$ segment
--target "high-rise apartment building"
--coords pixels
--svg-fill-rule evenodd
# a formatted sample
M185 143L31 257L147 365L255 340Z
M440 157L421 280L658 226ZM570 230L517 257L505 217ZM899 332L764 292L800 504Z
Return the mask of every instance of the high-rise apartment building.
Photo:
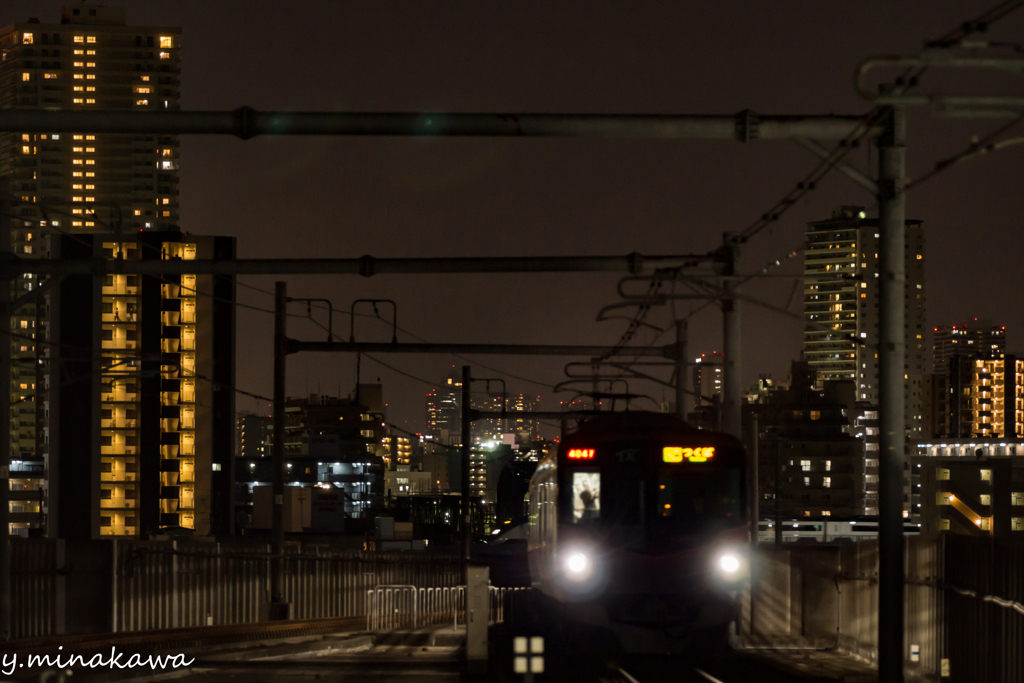
M992 325L990 320L975 318L956 325L934 327L933 333L934 372L941 373L945 371L947 362L953 357L958 355L970 358L997 359L1005 356L1005 327Z
M97 234L64 235L46 240L50 258L123 258L126 273L97 278L89 275L66 276L43 295L50 314L47 376L49 503L50 522L62 539L146 535L168 527L183 527L201 535L230 533L232 516L232 477L234 422L234 279L213 275L143 276L130 274L133 260L233 259L235 254L235 238L190 236L179 232L153 231L125 235Z
M180 28L127 26L125 8L88 3L64 6L60 24L44 24L35 19L0 29L0 108L88 111L93 110L120 110L143 111L178 109ZM19 254L24 253L40 227L57 227L70 232L105 232L171 229L178 224L178 144L177 135L60 133L40 134L0 133L0 174L12 177L14 193L22 199L21 215L31 224L18 231Z
M878 372L879 315L879 220L867 218L862 207L843 207L834 211L832 219L809 224L806 234L804 289L805 326L803 350L805 358L822 382L837 380L854 380L858 400L878 405L879 397ZM906 225L905 258L906 281L905 304L905 426L912 438L920 435L922 422L922 379L925 361L924 322L924 237L921 221L907 220Z
M5 132L0 133L0 176L6 179L16 204L10 232L14 254L22 258L38 257L47 249L44 236L72 233L133 233L138 231L178 229L178 145L176 136L78 133L74 132L32 133ZM178 108L180 30L174 27L128 27L124 8L82 3L63 7L60 23L48 24L32 18L0 29L0 108L54 110L161 110ZM15 308L13 323L18 339L12 350L12 442L19 500L12 505L15 533L24 533L56 518L45 473L58 471L46 464L54 452L48 439L55 430L45 424L55 397L50 375L47 346L35 340L51 336L48 323L62 313L44 306L39 297L27 297ZM39 290L43 284L34 275L23 275L14 282L15 298ZM109 528L135 528L112 523Z

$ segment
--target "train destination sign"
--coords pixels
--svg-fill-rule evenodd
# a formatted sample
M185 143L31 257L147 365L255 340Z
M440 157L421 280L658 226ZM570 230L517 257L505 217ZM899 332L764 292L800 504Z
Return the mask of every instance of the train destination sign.
M715 447L709 447L685 448L680 447L663 447L663 461L667 463L679 463L685 460L689 462L705 462L714 457L715 451Z

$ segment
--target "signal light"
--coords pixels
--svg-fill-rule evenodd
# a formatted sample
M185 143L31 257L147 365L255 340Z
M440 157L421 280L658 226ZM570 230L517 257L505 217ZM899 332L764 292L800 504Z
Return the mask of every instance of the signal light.
M567 456L568 458L574 460L586 460L593 459L595 455L595 449L569 449Z

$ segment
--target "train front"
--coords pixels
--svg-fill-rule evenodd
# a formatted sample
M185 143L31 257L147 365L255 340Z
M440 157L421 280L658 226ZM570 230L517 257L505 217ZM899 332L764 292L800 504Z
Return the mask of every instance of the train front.
M593 630L591 637L614 635L614 644L627 652L711 651L725 644L730 623L738 619L738 592L748 575L749 533L744 495L745 466L743 449L737 440L726 435L693 429L671 416L652 416L592 425L564 438L557 460L558 500L557 539L551 550L544 590L559 601L563 618L578 628Z

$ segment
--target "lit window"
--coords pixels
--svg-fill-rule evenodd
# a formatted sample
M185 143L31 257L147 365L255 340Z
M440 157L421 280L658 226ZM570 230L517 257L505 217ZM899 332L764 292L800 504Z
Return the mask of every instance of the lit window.
M73 78L76 79L81 79L83 78L83 74L79 74L75 73L77 74L73 74Z
M75 55L80 55L84 54L84 51L80 49L78 49L73 51Z
M86 91L90 92L94 92L96 90L95 86L88 86L86 89Z
M31 147L29 146L23 146L22 149L22 153L25 154L31 154Z
M23 38L22 43L25 44L33 44L34 40L33 33L27 32L23 34Z
M81 147L73 147L72 151L74 152L72 153L81 153L83 152L83 148Z
M85 177L94 177L95 173L93 172L86 172L85 175Z
M159 54L159 58L162 59L169 59L170 57L170 53L164 52L160 52Z
M139 87L138 89L137 87L137 92L141 94L146 94L150 93L150 88L148 87Z
M44 75L44 79L56 79L59 75L55 73L45 73Z
M801 470L804 471L810 471L811 469L811 461L809 460L801 460L800 462Z
M93 190L95 189L95 185L89 184L85 186L86 191L87 190Z
M88 147L85 149L86 153L93 153L95 152L95 148L93 147Z
M162 204L167 205L165 204L169 204L169 198L163 198L162 200Z
M23 72L22 75L22 80L25 81L29 81L30 79L30 74L27 72Z
M75 202L80 202L82 201L82 197L80 196L72 196L72 201Z
M74 62L73 65L74 68L83 68L84 66L84 62Z
M72 213L75 214L82 214L83 212L83 210L79 208L74 208L76 209L72 209Z
M94 80L95 78L95 74L87 74L86 77L87 80Z
M85 197L85 199L86 202L93 202L95 201L95 197L89 196Z
M95 161L96 160L90 159L86 159L88 160L85 160L86 165L94 165Z
M95 104L95 99L87 99L86 102L86 104Z
M170 36L161 36L159 40L160 46L162 48L173 48L173 38Z
M72 185L72 187L73 190L82 190L83 188L84 187L80 184L76 184Z
M91 49L86 52L87 55L94 55L96 54L95 50L91 50Z
M82 222L80 221L73 221L72 223L73 227L80 227L82 226Z
M76 43L83 43L84 41L84 37L82 36L74 36L73 41Z
M88 36L86 42L89 43L96 43L96 36Z
M73 89L76 92L80 92L84 90L83 86L74 86Z
M142 212L141 211L140 209L135 209L134 211L134 215L139 216L140 216Z
M95 136L93 135L86 135L85 139L88 140L95 140Z
M82 172L80 171L74 171L72 174L73 177L82 177Z
M146 105L148 104L148 100L146 99L139 99L134 103L137 105Z
M831 477L823 477L823 487L826 488L830 488L831 486Z
M162 214L163 217L170 217L171 213L170 211L163 211Z
M149 82L150 81L150 77L148 76L143 76L142 75L141 80L145 82Z
M86 65L87 68L95 68L96 64L95 62L87 62Z
M74 104L81 104L83 103L83 99L80 98L76 98L72 100Z

